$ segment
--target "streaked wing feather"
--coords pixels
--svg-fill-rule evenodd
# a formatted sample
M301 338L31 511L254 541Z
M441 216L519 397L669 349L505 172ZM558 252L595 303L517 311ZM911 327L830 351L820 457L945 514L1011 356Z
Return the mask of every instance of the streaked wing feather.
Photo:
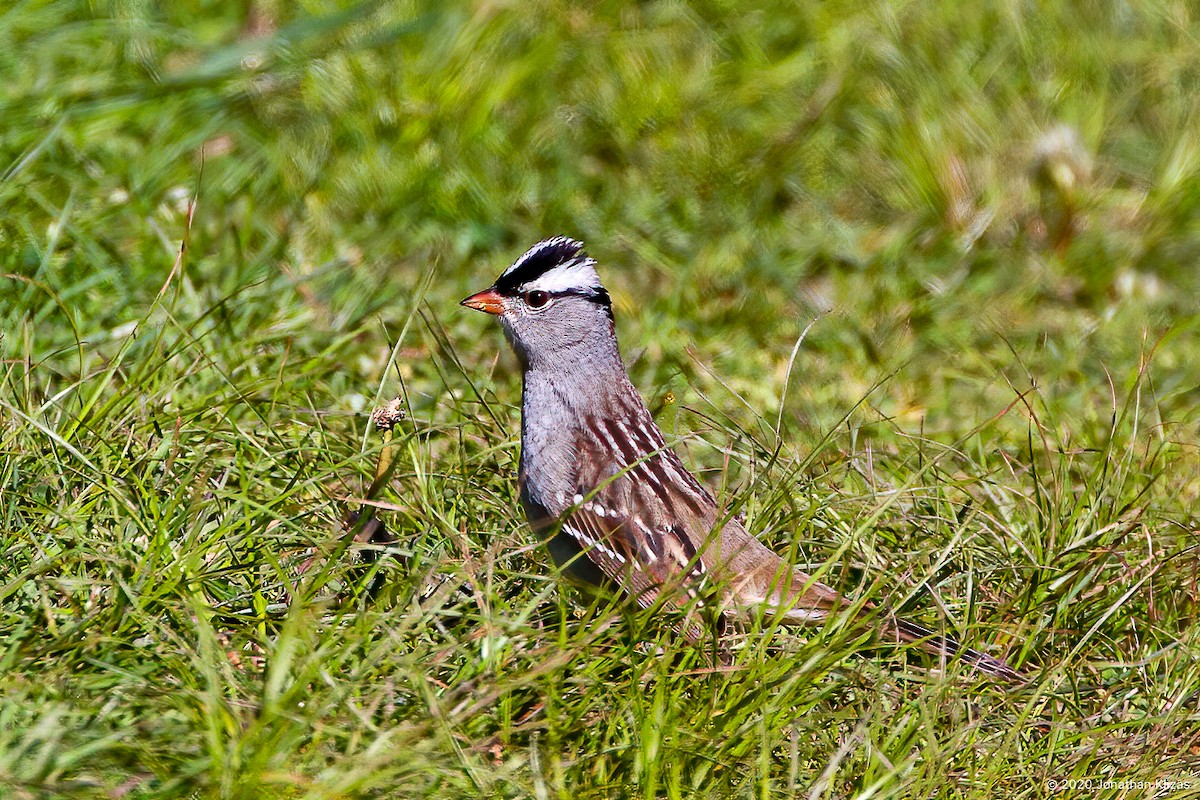
M705 566L680 522L699 517L680 513L669 505L670 495L662 491L663 482L655 473L662 469L661 459L675 456L668 450L656 451L660 444L650 441L631 442L629 428L601 432L593 426L590 436L581 436L577 444L580 467L575 507L567 514L564 529L573 533L596 564L644 607L652 605L663 591L687 593L667 599L673 608L683 608L706 574ZM614 454L621 458L617 474L611 473ZM639 455L647 445L653 445L652 456ZM700 501L704 501L703 490L698 489ZM689 637L699 634L689 630Z
M580 508L570 514L562 529L573 537L589 559L643 607L651 606L657 597L659 585L636 558L631 558L631 549L615 520L599 517L595 514Z

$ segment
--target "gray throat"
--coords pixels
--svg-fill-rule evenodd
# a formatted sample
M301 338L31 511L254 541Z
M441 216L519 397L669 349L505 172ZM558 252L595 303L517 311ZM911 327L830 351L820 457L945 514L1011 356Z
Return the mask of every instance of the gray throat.
M523 373L521 457L522 498L531 521L537 528L540 516L556 517L569 507L578 488L577 443L582 426L587 419L603 414L614 406L613 399L619 393L635 391L627 378L614 337L608 342L596 342L583 353L565 353L555 360L556 367L551 370L528 365Z

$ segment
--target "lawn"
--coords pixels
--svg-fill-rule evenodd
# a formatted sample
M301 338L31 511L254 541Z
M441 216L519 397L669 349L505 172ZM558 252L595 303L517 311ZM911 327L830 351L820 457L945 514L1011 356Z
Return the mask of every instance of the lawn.
M1188 2L614 3L18 0L0 10L0 798L771 798L1184 797L1200 789L1200 216L1200 18ZM852 638L836 624L810 631L762 630L726 670L645 613L565 587L522 520L517 501L521 374L495 322L457 306L537 240L556 233L585 241L614 299L618 333L632 377L685 462L764 542L857 599L879 601L1021 667L1030 680L1011 689L911 651ZM397 396L405 417L385 440L368 415Z

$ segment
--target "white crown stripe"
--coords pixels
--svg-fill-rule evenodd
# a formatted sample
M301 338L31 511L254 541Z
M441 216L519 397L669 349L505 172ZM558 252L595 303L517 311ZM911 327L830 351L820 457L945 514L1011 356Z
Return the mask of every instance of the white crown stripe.
M553 268L535 279L522 285L521 292L540 290L551 294L559 292L581 289L596 289L601 287L600 279L594 268L594 263L591 259L572 261Z

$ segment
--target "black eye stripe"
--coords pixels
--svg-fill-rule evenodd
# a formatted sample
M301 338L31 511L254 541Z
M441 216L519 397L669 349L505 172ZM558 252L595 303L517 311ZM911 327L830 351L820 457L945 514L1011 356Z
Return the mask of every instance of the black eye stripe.
M550 291L531 289L510 293L504 293L508 296L525 298L536 293L540 293L551 299L557 299L565 297L578 297L599 303L610 303L610 298L607 291L601 287L581 288Z
M585 289L572 289L549 293L551 297L556 298L569 296L578 297L600 305L611 306L611 300L606 290L602 288L589 288Z
M522 291L516 289L506 292L500 291L498 286L493 286L497 291L507 297L519 297L529 305L528 297L534 292L541 291L548 297L547 302L567 297L578 297L602 307L609 318L613 318L611 299L607 291L602 287L575 288L548 292L534 289ZM530 303L531 307L542 308L547 304L535 307Z

